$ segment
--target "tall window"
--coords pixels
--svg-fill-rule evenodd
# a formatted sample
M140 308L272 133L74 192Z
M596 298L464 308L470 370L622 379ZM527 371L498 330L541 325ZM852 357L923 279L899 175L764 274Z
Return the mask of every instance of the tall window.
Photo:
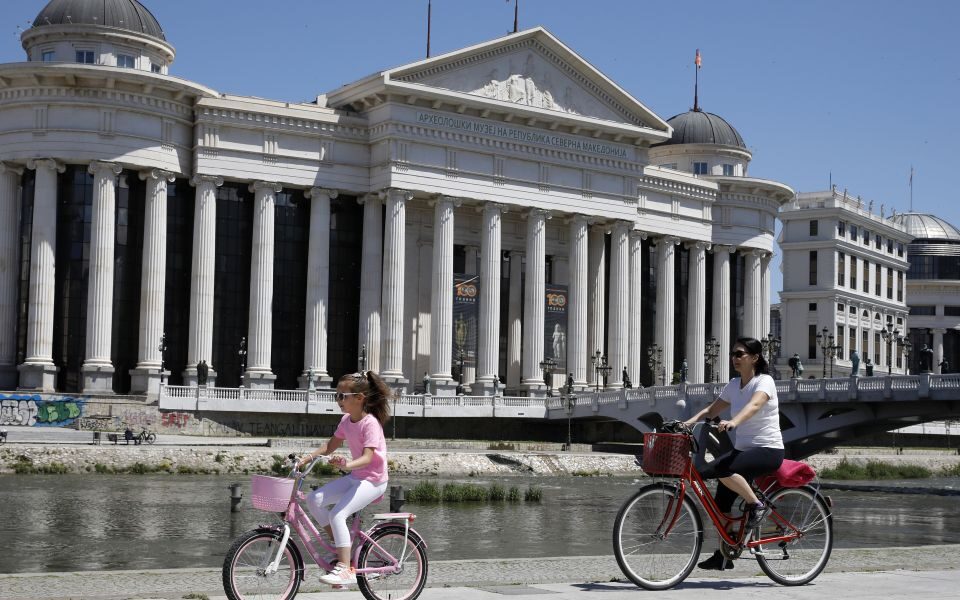
M865 245L869 245L871 233L868 229L864 228L862 231L862 238L863 242Z
M310 200L289 190L276 194L275 220L274 293L272 311L273 334L271 353L271 369L276 376L275 387L279 389L297 389L299 377L305 365L304 355L308 240L310 224Z
M857 340L856 332L856 328L852 326L848 328L848 344L847 349L848 357L852 357L852 353L856 348L856 338Z
M873 362L879 367L881 363L881 337L879 332L874 332L874 357Z
M817 342L816 338L817 334L817 324L808 324L808 359L817 359Z
M865 293L869 293L870 287L869 285L870 267L868 260L864 260L863 269L863 284L862 291Z
M837 233L839 237L844 237L845 233L846 225L844 221L840 220L837 225Z
M29 310L29 287L31 266L31 250L35 171L29 169L24 171L21 180L21 213L19 236L18 240L20 247L20 260L17 333L17 364L23 363L26 355L26 339Z
M357 334L360 316L360 287L362 270L371 267L361 264L363 239L363 217L364 207L356 202L356 197L341 195L331 205L330 260L330 304L328 324L328 372L335 382L344 374L353 372L357 369L359 348ZM503 285L501 301L509 298L509 286ZM378 350L367 348L367 355ZM509 269L505 269L502 274L509 274ZM379 231L369 235L380 235Z
M704 175L708 174L708 162L693 162L693 173L697 175Z
M845 329L843 325L837 325L836 338L836 358L843 360L844 358L844 329Z
M858 237L858 232L857 227L858 226L851 224L849 228L850 238L851 241L857 241Z
M850 256L850 285L851 289L856 290L858 281L857 278L857 267L858 259L854 256Z
M136 367L138 356L141 279L145 184L135 172L124 171L117 180L116 200L115 244L111 357L115 370L112 383L114 392L124 394L130 391L130 370Z
M893 270L891 267L888 267L887 272L887 299L893 299L893 283L894 279Z
M866 359L870 357L869 352L869 330L864 327L861 331L861 342L860 353L862 358Z
M809 236L818 236L818 220L813 219L809 223Z
M897 271L897 301L902 302L904 298L904 271Z
M898 243L897 246L897 254L899 257L903 257L904 253L904 244L902 243Z
M94 52L90 50L77 50L75 54L75 62L82 64L95 64Z
M838 278L837 283L841 286L846 286L846 256L844 252L839 252L837 260L838 260L837 268Z
M880 264L875 264L874 283L874 292L878 297L881 296L881 282L882 268Z
M809 277L808 281L809 285L817 285L817 251L809 251Z
M876 233L875 238L875 248L877 249L881 249L882 244L881 239L881 235Z
M190 294L195 192L184 178L167 185L167 224L166 241L167 245L164 323L167 351L164 358L165 366L170 372L170 385L182 385L184 371L187 367Z
M888 238L887 243L887 252L891 254L893 253L893 240Z

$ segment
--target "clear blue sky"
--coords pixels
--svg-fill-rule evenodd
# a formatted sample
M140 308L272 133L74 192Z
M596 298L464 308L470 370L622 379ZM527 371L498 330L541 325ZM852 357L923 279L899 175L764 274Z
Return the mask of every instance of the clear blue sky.
M885 1L789 0L651 2L640 0L520 0L520 29L543 26L664 119L692 108L695 49L701 48L700 102L703 109L723 116L739 130L754 156L749 174L786 183L798 191L827 190L831 175L837 186L901 211L909 210L909 167L914 166L914 210L933 213L960 227L960 204L956 186L949 183L960 170L960 120L955 109L960 99L960 73L955 55L960 3L950 0ZM223 92L302 102L379 70L422 59L425 54L427 0L140 0L155 14L178 53L171 72ZM432 55L500 37L513 28L513 3L502 0L433 0ZM0 63L24 60L17 29L31 22L47 0L0 0ZM778 272L772 288L781 288Z

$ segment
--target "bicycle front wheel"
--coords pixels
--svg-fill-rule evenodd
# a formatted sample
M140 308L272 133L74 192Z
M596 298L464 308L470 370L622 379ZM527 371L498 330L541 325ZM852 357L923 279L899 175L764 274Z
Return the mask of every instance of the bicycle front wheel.
M228 551L224 561L222 575L224 590L229 600L291 600L297 593L302 577L303 566L302 557L291 539L282 552L278 570L274 573L266 574L267 567L276 557L282 536L280 531L275 529L260 529L244 533Z
M616 559L623 573L638 586L651 590L661 590L670 588L682 581L691 573L699 555L703 539L703 530L700 516L692 500L685 495L678 511L677 503L679 498L678 488L672 484L658 483L643 487L624 503L616 518L613 533L613 543Z
M760 568L772 580L782 585L794 586L809 583L823 571L829 559L833 546L832 514L823 497L808 487L783 489L776 492L769 499L773 509L754 534L760 539L781 536L795 536L790 539L759 546L756 557ZM794 527L799 533L793 532Z
M358 588L367 600L415 600L421 593L426 581L428 570L428 563L424 541L412 529L406 532L403 526L386 526L371 533L372 541L365 542L358 555L357 569L389 567L397 564L396 572L358 574Z
M157 435L153 433L149 433L146 437L146 442L149 444L153 444L156 440Z

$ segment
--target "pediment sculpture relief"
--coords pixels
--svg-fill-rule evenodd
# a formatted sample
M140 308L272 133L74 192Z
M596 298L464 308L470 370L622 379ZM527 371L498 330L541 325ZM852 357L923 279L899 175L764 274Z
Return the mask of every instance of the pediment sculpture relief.
M577 114L583 114L575 99L576 93L571 85L566 85L561 97L557 98L557 90L552 89L549 73L540 65L539 69L533 53L527 55L523 70L515 69L512 60L509 66L509 74L501 72L501 68L493 67L487 74L487 82L480 88L471 90L470 93L490 98L528 106Z

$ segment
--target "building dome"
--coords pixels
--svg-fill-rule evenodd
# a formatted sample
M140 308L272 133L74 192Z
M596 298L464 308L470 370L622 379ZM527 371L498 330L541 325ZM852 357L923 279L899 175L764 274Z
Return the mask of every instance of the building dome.
M162 28L152 13L136 0L51 0L37 16L33 23L34 28L52 25L68 25L73 24L96 25L136 32L166 41Z
M893 222L904 226L906 232L918 240L934 240L956 242L960 242L960 230L944 220L931 214L909 213L903 213L891 218Z
M746 145L737 130L721 117L712 113L704 112L696 109L676 115L666 121L674 130L670 140L657 146L685 144L715 144L736 147L746 150Z

